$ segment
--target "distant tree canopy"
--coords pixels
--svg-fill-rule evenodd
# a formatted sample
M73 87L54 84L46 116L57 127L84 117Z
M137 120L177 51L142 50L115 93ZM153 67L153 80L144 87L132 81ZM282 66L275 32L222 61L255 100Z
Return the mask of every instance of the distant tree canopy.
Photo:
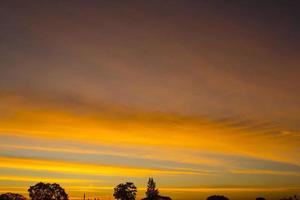
M158 188L157 190L156 188L156 184L153 179L154 178L149 178L147 187L146 196L148 200L153 200L157 199L157 198L159 194Z
M55 183L53 184L48 183L44 183L40 182L33 186L30 186L29 190L28 188L29 195L32 200L68 200L68 196L65 191L60 185Z
M15 193L5 193L0 195L0 200L25 200L27 199L23 196L19 194Z
M226 197L221 195L212 195L214 196L210 196L206 199L209 200L230 200Z
M136 186L131 182L125 182L127 183L122 183L118 185L114 188L114 192L113 196L118 200L135 200L136 196L137 190Z

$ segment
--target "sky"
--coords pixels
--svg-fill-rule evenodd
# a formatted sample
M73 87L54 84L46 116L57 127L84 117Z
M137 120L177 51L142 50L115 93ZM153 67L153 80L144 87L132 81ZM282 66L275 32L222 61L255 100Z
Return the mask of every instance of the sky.
M138 189L138 198L143 197L148 178L153 176L162 195L169 195L175 200L190 200L203 199L212 194L223 194L233 200L252 199L258 196L264 196L272 200L300 193L300 59L300 26L299 1L293 0L235 1L231 0L187 1L172 0L110 1L23 1L5 0L0 3L0 192L18 192L27 196L29 186L41 181L60 184L73 200L80 198L85 194L89 197L99 197L104 200L112 199L113 187L122 182L130 181L135 183Z

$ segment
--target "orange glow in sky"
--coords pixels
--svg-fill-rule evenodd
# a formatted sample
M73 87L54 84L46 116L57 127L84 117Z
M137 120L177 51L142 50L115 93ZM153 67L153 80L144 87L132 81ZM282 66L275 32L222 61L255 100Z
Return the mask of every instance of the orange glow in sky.
M138 199L143 197L148 178L153 177L162 194L169 195L175 200L192 200L203 199L212 194L224 194L235 200L249 200L259 196L264 196L271 200L300 193L300 113L299 8L298 1L276 2L242 1L130 1L125 3L120 1L63 1L31 2L0 1L0 192L18 192L27 196L29 186L41 181L61 184L72 199L80 199L85 192L90 197L100 197L106 200L112 199L112 188L121 182L132 181L138 186Z

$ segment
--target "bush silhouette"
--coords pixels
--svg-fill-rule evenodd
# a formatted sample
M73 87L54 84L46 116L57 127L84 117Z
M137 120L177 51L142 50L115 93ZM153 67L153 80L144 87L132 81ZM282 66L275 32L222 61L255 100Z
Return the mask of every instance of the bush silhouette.
M209 200L230 200L226 197L221 195L212 195L214 196L210 196L206 199Z
M15 193L5 193L0 195L0 200L25 200L27 199L23 196L19 194Z
M55 183L53 184L48 183L44 183L40 182L33 186L30 186L29 190L28 188L29 195L32 200L68 200L68 196L65 191L60 185Z
M135 200L137 189L135 185L131 182L125 182L127 183L122 183L118 185L114 188L114 192L113 196L118 200Z
M267 200L263 197L257 197L256 200Z

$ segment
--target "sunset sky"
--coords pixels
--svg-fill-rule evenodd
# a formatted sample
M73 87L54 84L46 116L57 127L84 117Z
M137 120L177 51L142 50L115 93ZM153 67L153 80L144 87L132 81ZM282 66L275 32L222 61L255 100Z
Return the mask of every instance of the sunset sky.
M263 196L274 199L296 194L300 195L300 7L298 0L275 1L267 0L240 1L224 0L195 1L191 0L90 1L32 1L2 0L0 4L0 192L17 192L28 196L28 187L40 181L60 184L73 200L85 194L90 197L100 197L105 200L112 199L113 187L122 182L133 181L139 189L138 198L143 197L148 178L153 176L162 195L169 195L175 200L203 200L210 194L224 194L233 200L248 199Z

